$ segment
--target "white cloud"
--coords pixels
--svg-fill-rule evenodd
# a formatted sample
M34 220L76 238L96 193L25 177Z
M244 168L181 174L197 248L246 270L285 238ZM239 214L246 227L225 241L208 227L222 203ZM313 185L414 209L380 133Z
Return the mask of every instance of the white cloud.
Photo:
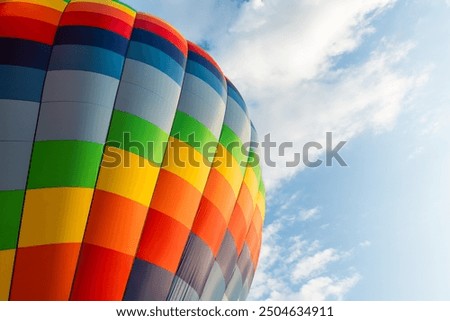
M292 1L268 0L263 2L251 1L243 5L238 18L224 36L213 48L214 54L229 77L237 84L253 111L252 115L260 134L270 133L272 139L278 142L293 141L298 152L307 141L324 142L325 132L332 131L337 139L349 139L366 130L380 131L392 128L409 94L422 80L420 73L410 74L400 71L397 66L411 50L412 44L391 44L387 41L382 42L373 53L360 63L337 69L333 62L335 57L352 51L360 45L364 35L373 32L371 25L372 18L393 5L396 1L384 0L359 1L355 0L339 1ZM273 152L270 157L277 162L276 167L265 167L264 172L268 189L279 186L281 182L294 176L304 167L286 168L285 162L293 159L293 150L282 157Z
M231 27L226 35L217 43L215 52L229 76L245 86L253 89L258 86L257 94L264 94L264 89L286 86L290 86L297 81L316 77L320 72L327 69L329 62L329 58L354 49L359 43L362 35L372 30L368 24L368 16L390 5L395 1L389 0L371 0L362 2L357 0L337 1L320 0L316 1L280 0L267 0L262 3L252 0L243 5L238 18Z
M377 132L392 128L405 102L409 93L423 82L425 78L418 76L405 76L395 70L396 63L412 48L407 44L386 51L382 50L373 53L368 61L362 65L335 71L329 71L326 78L301 82L297 86L278 91L276 96L267 98L267 106L271 106L266 117L261 109L253 115L260 128L271 134L273 140L280 142L285 141L293 141L295 146L295 151L302 152L301 148L307 141L319 141L324 147L325 132L332 131L334 141L347 140L367 130ZM284 157L273 157L277 162L277 166L273 168L267 166L264 170L269 187L275 187L283 180L294 176L302 167L288 168L284 165L286 161L293 159L293 150ZM268 108L262 105L258 108Z
M297 193L291 193L293 194L289 195L287 200L280 206L280 210L285 210L291 207L297 200L299 196L299 194Z
M311 256L301 259L294 267L291 274L293 280L297 281L302 280L315 274L322 272L326 267L330 263L339 260L340 256L337 254L335 249L330 248L322 251L318 252Z
M313 208L305 210L301 210L300 215L302 221L306 221L311 219L315 217L317 217L320 211L318 207L314 207L316 208Z
M309 280L305 285L303 285L299 293L295 295L294 299L305 301L318 301L322 300L333 299L342 300L347 292L359 282L360 278L358 274L353 275L353 276L338 280L333 279L329 277L320 277Z
M368 240L366 240L364 241L359 243L359 246L363 248L368 247L372 245L372 242Z

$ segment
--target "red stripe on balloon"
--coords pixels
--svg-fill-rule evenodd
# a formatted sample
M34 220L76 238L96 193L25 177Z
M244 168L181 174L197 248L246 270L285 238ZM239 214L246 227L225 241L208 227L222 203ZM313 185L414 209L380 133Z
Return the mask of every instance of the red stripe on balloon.
M12 38L16 38L34 41L50 45L54 44L53 43L57 28L56 26L39 20L32 19L19 17L5 16L0 16L0 37Z
M95 27L114 32L124 37L125 38L130 39L131 34L132 30L132 26L119 19L109 16L98 13L88 12L76 12L72 11L63 14L60 22L60 26L66 26L70 25L75 26L86 26Z

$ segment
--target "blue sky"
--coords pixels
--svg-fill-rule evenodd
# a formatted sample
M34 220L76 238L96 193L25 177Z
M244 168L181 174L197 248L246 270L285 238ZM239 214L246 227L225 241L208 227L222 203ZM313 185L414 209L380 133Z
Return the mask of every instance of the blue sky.
M348 141L341 152L349 167L287 168L282 164L293 155L273 156L278 166L264 169L268 190L268 206L260 264L249 298L257 300L319 300L326 299L373 300L450 300L450 191L449 109L450 97L450 3L444 0L427 2L414 0L321 1L251 0L246 2L206 0L189 1L173 0L159 1L127 0L136 9L149 12L167 20L190 40L205 44L229 77L241 91L251 109L257 128L262 136L268 133L278 142L293 141L298 149L311 139L322 143L327 131L332 131L335 139Z

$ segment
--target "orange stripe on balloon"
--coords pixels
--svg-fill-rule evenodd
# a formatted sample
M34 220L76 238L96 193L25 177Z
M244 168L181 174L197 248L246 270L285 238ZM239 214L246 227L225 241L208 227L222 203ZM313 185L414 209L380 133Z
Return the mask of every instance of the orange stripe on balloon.
M230 233L233 237L237 249L237 253L241 252L246 236L248 229L245 221L244 214L239 204L236 204L233 214L231 217L228 227Z
M148 208L136 202L124 197L111 193L99 190L96 190L94 196L92 205L83 242L93 244L115 250L130 255L134 255L138 246L139 240L147 213Z
M247 245L250 251L252 261L254 266L256 267L257 263L259 249L260 239L257 234L257 232L254 225L252 224L249 230L247 237Z
M207 199L208 198L203 197L200 204L193 227L192 228L192 232L202 239L202 240L209 246L215 257L220 249L220 247L223 239L226 232L227 224L222 215L219 209Z
M254 204L252 196L250 191L247 185L246 184L242 184L239 196L237 202L244 216L246 226L247 230L249 226L253 215L256 204Z
M232 214L234 206L236 201L236 197L230 185L226 179L213 167L210 172L207 184L204 191L204 196L218 208L222 215L225 221L228 223Z
M40 5L28 3L10 3L0 3L0 17L15 17L30 18L34 20L38 20L44 22L57 26L61 16L61 12L52 8Z
M154 209L176 220L185 226L190 229L194 220L202 194L194 187L186 181L178 176L164 169L161 169L150 206L150 208Z

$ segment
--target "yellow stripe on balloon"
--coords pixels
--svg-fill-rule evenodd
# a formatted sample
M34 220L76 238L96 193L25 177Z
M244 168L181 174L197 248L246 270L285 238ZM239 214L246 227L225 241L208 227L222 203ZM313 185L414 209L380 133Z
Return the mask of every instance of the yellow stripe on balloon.
M264 195L260 192L258 193L257 202L257 207L258 207L261 214L262 219L264 222L265 216L265 212L266 206L265 199Z
M64 11L65 7L67 6L67 2L60 0L48 0L44 1L40 0L0 0L0 4L3 3L27 3L39 5L44 6L51 8L52 8L61 12Z
M105 5L118 9L130 15L131 16L135 16L136 12L130 8L118 2L109 0L71 0L70 3L93 3Z
M163 163L163 168L168 171L180 177L189 183L202 193L204 189L210 169L210 167L207 161L200 152L189 145L175 138L171 137L170 136L167 149Z
M15 248L10 250L4 250L0 251L0 301L4 301L8 300L10 288L12 274L15 255Z
M253 202L256 204L259 185L259 181L252 167L248 167L245 173L244 180L244 182L249 190L252 197Z
M222 176L227 180L237 198L243 179L242 172L238 163L232 155L222 144L218 144L218 149L214 161L213 165Z
M104 156L96 188L104 191L109 192L128 198L145 206L149 206L151 198L153 194L159 171L159 167L144 158L129 152L115 147L107 146L104 153L110 156L115 155L119 161L116 165L108 159L108 156Z
M50 244L67 243L78 243L82 241L93 194L93 189L89 188L74 188L47 188L43 189L27 190L24 211L20 233L19 242L19 247L23 247Z

